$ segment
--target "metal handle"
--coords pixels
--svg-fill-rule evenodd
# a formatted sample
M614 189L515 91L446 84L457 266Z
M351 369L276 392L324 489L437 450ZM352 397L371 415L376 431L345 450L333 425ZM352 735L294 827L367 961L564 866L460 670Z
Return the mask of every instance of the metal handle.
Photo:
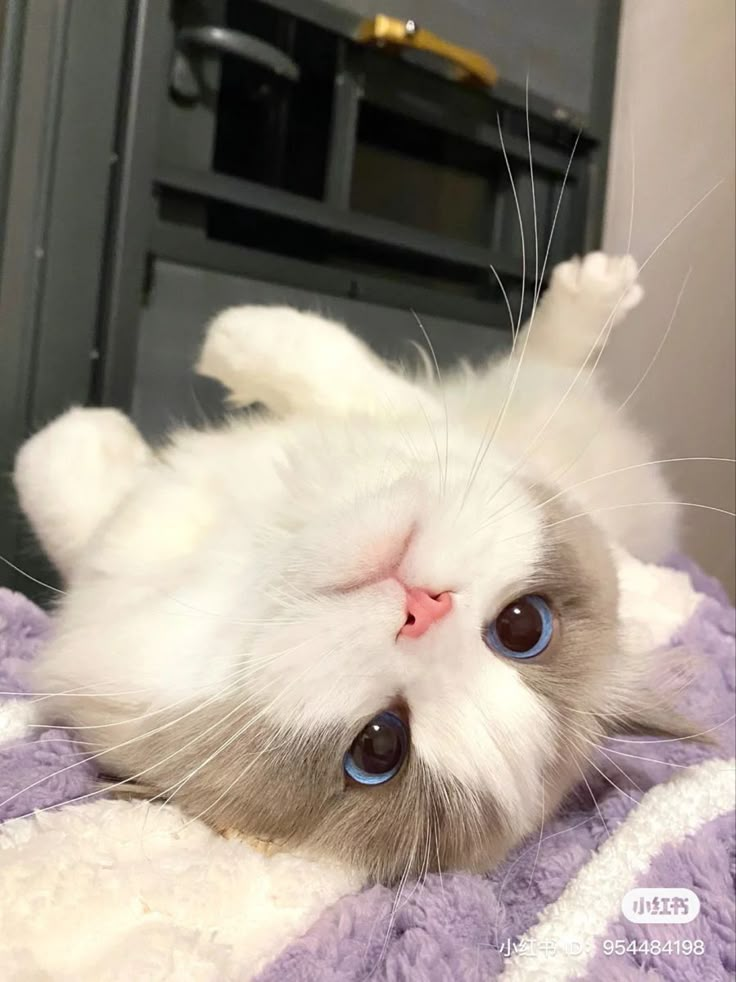
M177 43L179 47L199 47L221 54L230 54L258 64L294 82L299 81L300 71L296 63L281 51L260 39L238 31L214 26L201 26L181 29L177 35Z
M378 15L373 18L363 21L358 28L356 39L363 43L370 43L430 52L451 62L458 70L459 79L463 81L475 81L492 87L498 79L498 71L490 61L478 53L453 44L424 29L419 28L415 21L411 20L404 21L384 15Z

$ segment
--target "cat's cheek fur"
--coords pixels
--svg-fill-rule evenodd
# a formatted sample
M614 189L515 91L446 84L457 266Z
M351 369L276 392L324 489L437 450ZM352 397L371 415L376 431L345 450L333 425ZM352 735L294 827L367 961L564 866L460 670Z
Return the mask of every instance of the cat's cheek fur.
M556 741L553 720L542 700L528 688L513 666L502 663L485 651L485 657L479 661L476 672L447 687L443 695L442 687L431 681L425 687L417 686L412 699L412 739L418 755L427 768L439 778L447 775L477 794L490 794L501 814L518 823L521 834L532 830L541 817L542 799L540 794L541 778Z

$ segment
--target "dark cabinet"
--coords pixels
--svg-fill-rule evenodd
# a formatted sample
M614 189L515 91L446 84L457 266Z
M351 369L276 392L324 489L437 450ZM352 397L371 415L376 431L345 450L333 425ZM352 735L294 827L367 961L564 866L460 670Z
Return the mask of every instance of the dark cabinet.
M0 509L0 554L28 570L41 570L24 546L7 477L16 447L26 435L74 402L115 405L131 413L153 440L174 420L197 422L222 411L219 392L188 372L205 321L221 307L236 303L291 303L341 318L387 357L407 356L410 340L422 340L412 310L422 319L443 365L463 356L476 360L510 339L508 310L533 297L536 276L562 256L596 246L601 226L619 8L618 0L393 0L384 7L370 0L72 0L60 3L6 3L0 57L0 215L7 215L0 266L0 458L4 479Z

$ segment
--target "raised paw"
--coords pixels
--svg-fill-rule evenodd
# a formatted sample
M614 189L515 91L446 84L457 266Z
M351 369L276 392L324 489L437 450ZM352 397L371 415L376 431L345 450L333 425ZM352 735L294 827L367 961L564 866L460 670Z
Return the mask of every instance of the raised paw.
M320 413L342 416L355 412L387 416L417 413L420 391L412 382L393 372L362 341L343 326L315 314L284 307L246 306L224 310L209 326L197 368L198 373L216 379L229 390L231 404L243 406L260 403L280 417L297 412ZM440 411L426 392L422 397L427 411Z
M102 408L72 408L32 436L20 449L16 457L13 477L21 506L49 556L63 573L68 574L94 531L113 510L131 488L151 456L151 451L131 422L118 410Z
M638 281L639 267L632 255L610 256L601 252L592 252L581 258L576 258L560 264L553 270L549 294L566 303L573 302L611 318L613 323L617 323L641 301L645 291Z

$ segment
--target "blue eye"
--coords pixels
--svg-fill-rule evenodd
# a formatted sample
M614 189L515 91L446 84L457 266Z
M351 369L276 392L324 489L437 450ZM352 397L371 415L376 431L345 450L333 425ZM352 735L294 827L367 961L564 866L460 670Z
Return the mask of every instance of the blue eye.
M387 782L399 772L407 753L409 740L406 726L400 718L391 712L382 712L367 724L356 738L344 758L343 765L345 773L356 782L363 785L377 785Z
M526 595L506 606L495 619L484 628L483 635L485 643L495 652L506 657L516 659L525 659L532 658L540 654L548 647L554 632L554 616L549 606L544 599L535 595Z

